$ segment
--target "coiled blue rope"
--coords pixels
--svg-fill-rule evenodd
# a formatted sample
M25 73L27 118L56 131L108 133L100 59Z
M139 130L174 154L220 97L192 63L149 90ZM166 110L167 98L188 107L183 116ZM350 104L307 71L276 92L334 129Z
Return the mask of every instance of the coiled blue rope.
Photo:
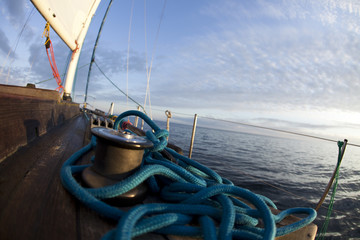
M96 138L92 137L90 144L81 149L70 157L63 165L61 171L61 179L64 187L79 200L90 208L107 217L118 220L117 228L104 235L103 239L129 239L150 232L187 236L195 236L207 239L272 239L276 236L285 235L311 223L316 218L316 211L309 208L294 208L285 210L277 215L273 215L268 206L277 208L270 199L253 193L246 189L235 186L229 180L224 179L212 170L190 159L185 157L166 147L167 143L166 138L168 134L166 130L162 130L149 118L143 113L136 111L129 111L120 115L115 122L114 129L118 129L124 118L130 116L139 116L155 131L148 131L145 136L154 143L154 148L145 151L140 169L132 175L118 183L110 186L94 189L84 188L74 179L73 174L80 172L90 165L79 166L75 164L79 158L96 147ZM105 203L102 199L111 198L123 194L144 182L146 180L152 192L159 192L163 201L171 203L158 203L138 205L126 212ZM276 228L276 223L289 215L298 213L307 214L307 217L287 226ZM160 153L164 148L177 160L177 164L167 160ZM243 199L255 206L255 210L249 206L239 199ZM258 227L259 219L263 224L262 228Z

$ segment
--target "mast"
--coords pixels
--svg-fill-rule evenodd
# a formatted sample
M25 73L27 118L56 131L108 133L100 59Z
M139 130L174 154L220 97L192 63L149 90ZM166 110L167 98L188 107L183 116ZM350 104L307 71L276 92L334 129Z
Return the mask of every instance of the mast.
M66 100L71 100L71 96L73 85L75 75L77 67L78 62L83 44L84 41L92 18L96 11L97 7L101 0L97 0L97 5L94 9L93 7L90 16L92 17L88 17L79 36L79 38L74 42L77 43L77 47L73 50L72 56L68 66L68 70L66 76L64 91L63 99Z
M101 0L75 0L77 1L69 0L31 0L31 1L40 13L64 42L72 51L72 57L68 67L66 78L64 93L64 100L71 100L71 95L74 79L79 58L83 43L93 16L94 15Z

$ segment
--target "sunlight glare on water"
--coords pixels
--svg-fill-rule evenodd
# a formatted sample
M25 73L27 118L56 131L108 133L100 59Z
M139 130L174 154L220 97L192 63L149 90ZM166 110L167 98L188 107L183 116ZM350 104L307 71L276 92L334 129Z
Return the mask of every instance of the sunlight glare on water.
M305 138L297 139L257 135L198 127L196 133L192 159L196 160L218 172L222 176L228 178L236 185L246 188L254 192L268 197L274 201L278 208L282 210L293 207L315 207L323 193L337 163L338 151L337 143ZM360 148L348 145L340 169L339 182L335 198L334 208L327 233L327 239L360 239L360 233L360 185L359 179L360 171ZM170 141L184 149L185 155L187 155L191 136L191 126L172 124L170 132ZM319 212L315 223L320 229L325 217L330 197L328 196Z

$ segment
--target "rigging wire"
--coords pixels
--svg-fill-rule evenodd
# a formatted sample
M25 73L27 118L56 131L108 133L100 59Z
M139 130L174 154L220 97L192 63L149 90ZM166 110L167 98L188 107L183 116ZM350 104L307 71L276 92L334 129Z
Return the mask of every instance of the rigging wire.
M128 95L115 84L102 70L98 65L96 61L94 61L95 65L107 80L117 89L129 99L132 101L136 104L143 109L144 113L147 114L143 106L135 100Z
M36 54L32 56L32 60L30 64L30 68L29 71L31 74L31 72L33 65L38 58L40 54L40 51L38 51L35 53ZM29 62L31 60L29 57ZM41 45L42 47L42 44Z
M84 103L86 104L87 100L88 87L91 73L92 65L92 64L95 60L95 53L97 48L98 42L100 38L103 26L106 20L107 16L107 15L112 4L113 0L110 0L110 1L107 8L101 23L96 40L94 46L91 59L89 65L89 67L87 79L85 91Z
M146 106L147 97L149 101L150 117L152 118L151 100L150 97L150 81L152 66L154 58L155 52L156 52L158 39L161 25L163 20L164 15L167 2L167 0L164 1L164 4L161 13L160 20L158 26L154 43L153 47L151 60L150 65L149 67L148 64L148 58L147 51L148 53L147 46L147 37L146 12L146 0L144 0L144 23L145 39L145 43L146 63L146 67L147 81L147 85L144 103L145 108Z
M22 28L17 37L17 39L14 47L13 49L15 50L10 49L4 62L3 66L0 72L0 76L2 75L5 65L9 57L12 52L15 54L17 48L21 37L27 25L31 18L34 14L35 13L34 11L35 7L33 6ZM13 58L9 65L8 70L6 81L7 84L9 79L10 74L11 66L15 58Z
M46 82L54 79L54 77L51 78L37 82L34 84L38 84ZM89 63L87 64L85 64L77 68L77 70L79 70L89 65ZM65 73L64 72L63 74L59 76L63 77L67 74Z
M144 0L144 31L145 49L145 59L146 69L147 85L145 95L144 103L144 107L146 107L147 96L149 87L148 69L148 57L147 40L147 24L146 17L147 19L146 8L146 0ZM150 108L150 117L152 120L152 115L151 106L149 106Z
M126 74L126 96L128 96L128 80L129 68L130 48L131 32L132 23L134 8L134 0L132 0L131 12L130 17L129 27L128 38L128 42L127 57ZM127 99L127 106L128 104L128 97Z

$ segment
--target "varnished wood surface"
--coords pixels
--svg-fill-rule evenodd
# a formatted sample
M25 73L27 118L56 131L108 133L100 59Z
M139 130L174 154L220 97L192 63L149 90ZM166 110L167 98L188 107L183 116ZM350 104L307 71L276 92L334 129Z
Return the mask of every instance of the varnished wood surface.
M2 162L0 166L0 239L100 239L105 233L117 224L101 217L76 201L63 187L60 181L60 168L65 160L87 143L84 133L86 129L85 119L80 116L70 120L60 127L55 128L47 134L33 142Z
M298 230L286 235L282 236L276 238L276 240L314 240L316 236L317 230L317 225L313 224L310 224ZM277 223L277 227L280 227L288 225L295 222L299 221L300 219L294 216L289 216L285 218L278 224ZM281 211L275 210L273 208L273 213L277 214Z
M17 95L21 97L26 97L38 99L49 100L56 101L60 102L61 99L59 94L57 91L46 89L41 89L30 87L25 87L8 85L0 84L0 94L6 94Z
M38 137L46 133L54 127L60 125L66 120L80 113L79 108L79 104L64 101L60 101L60 96L57 91L14 86L0 85L0 162L7 157L16 151L19 147L27 145Z

